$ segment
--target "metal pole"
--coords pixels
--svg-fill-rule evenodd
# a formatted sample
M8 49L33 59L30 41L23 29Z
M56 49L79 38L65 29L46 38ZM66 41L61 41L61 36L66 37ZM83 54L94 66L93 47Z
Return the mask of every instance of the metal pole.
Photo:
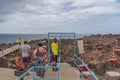
M60 80L60 66L59 64L58 71L58 80Z
M74 32L74 66L75 68L76 60L76 55L75 57L76 53L76 34Z
M51 59L50 52L50 44L49 33L48 34L48 65L50 65L50 57Z
M32 74L32 80L34 80L35 79L34 74L34 69L33 67Z
M60 80L60 58L61 46L61 37L59 37L59 45L58 49L59 47L59 52L58 57L59 55L58 60L59 60L58 63L59 64L58 67L59 65L58 70L58 80ZM61 35L62 37L62 32Z

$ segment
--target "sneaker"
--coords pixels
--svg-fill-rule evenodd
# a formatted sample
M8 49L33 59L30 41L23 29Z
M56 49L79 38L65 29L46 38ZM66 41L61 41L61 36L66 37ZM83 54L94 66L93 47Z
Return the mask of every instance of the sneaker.
M45 77L43 76L45 75L41 76L41 78Z
M52 70L55 71L54 67Z
M28 73L27 72L27 76L30 76L32 74Z
M53 71L57 72L59 70L56 69Z
M41 77L42 76L37 76L36 74L36 79L40 79Z

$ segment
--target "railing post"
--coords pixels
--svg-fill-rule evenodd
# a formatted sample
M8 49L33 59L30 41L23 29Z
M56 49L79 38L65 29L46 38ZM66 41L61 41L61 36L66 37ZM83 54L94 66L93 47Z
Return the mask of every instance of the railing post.
M35 80L34 73L34 67L33 65L32 76L32 80Z
M60 64L58 67L58 80L60 80Z
M50 57L51 59L50 50L50 40L49 36L50 37L48 32L48 65L50 65Z
M74 32L74 66L75 68L76 60L76 55L75 57L76 53L76 34Z

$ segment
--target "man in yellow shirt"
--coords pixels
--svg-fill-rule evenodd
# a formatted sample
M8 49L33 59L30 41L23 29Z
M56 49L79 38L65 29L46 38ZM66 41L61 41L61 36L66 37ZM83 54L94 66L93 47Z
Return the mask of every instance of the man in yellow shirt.
M58 52L58 45L56 37L51 44L52 56L52 64L53 66L57 66L57 62ZM55 70L54 68L53 71ZM56 70L57 70L57 69L56 68Z

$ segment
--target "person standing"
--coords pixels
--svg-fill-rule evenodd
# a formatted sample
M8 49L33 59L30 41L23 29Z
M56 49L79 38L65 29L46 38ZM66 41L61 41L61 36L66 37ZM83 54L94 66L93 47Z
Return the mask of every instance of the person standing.
M56 37L54 40L53 38L53 42L51 44L52 57L52 64L53 66L57 66L57 62L58 54L58 45ZM53 71L56 71L58 69L53 69Z
M17 42L20 46L22 43L22 38L18 38Z
M46 49L43 47L41 42L39 43L38 44L39 47L34 50L33 53L35 60L36 66L45 66L45 61ZM40 77L44 77L45 71L45 69L43 68L39 68L41 69L36 69L36 76Z
M47 49L47 46L46 39L43 39L42 42L41 42L43 47Z
M25 40L23 45L20 46L20 48L22 52L22 57L23 65L24 69L28 69L30 66L30 50L31 48L29 44L28 46L28 42L29 41Z

